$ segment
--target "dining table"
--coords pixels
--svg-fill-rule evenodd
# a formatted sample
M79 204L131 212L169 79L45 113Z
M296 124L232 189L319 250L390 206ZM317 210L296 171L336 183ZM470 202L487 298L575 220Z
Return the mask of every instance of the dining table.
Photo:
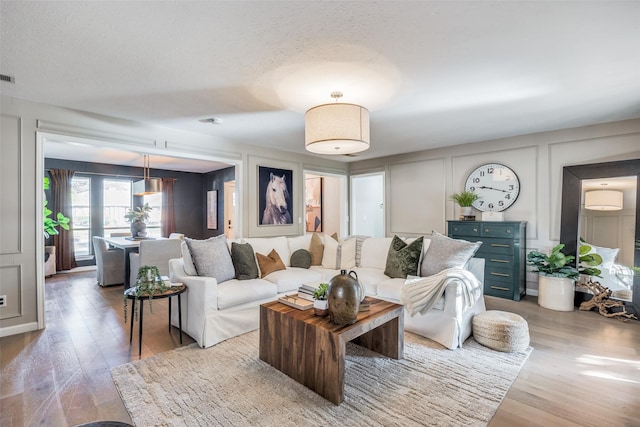
M116 237L105 237L105 241L112 246L123 250L125 271L124 288L125 290L130 288L130 258L129 254L132 252L138 252L139 250L140 242L145 239L154 239L152 238L143 238L123 237L120 236Z

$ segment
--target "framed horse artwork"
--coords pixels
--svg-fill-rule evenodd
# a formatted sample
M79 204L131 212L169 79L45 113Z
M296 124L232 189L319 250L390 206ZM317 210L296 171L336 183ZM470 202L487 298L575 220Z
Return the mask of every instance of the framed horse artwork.
M259 197L258 210L258 224L262 226L273 225L289 225L293 224L293 171L291 170L258 166L258 193Z

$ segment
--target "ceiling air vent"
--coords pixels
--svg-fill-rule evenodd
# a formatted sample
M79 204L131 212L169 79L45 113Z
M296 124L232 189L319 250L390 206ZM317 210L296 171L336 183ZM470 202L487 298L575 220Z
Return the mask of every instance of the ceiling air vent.
M12 83L15 83L15 78L16 77L7 75L1 74L0 74L0 81Z

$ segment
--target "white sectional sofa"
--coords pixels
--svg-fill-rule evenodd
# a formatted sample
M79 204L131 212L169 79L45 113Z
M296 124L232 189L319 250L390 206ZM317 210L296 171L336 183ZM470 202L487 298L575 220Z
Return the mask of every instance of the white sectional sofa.
M275 271L262 278L243 280L232 279L218 283L215 278L196 276L193 266L188 256L170 261L170 274L172 282L181 282L187 285L187 290L182 299L182 327L203 349L230 338L259 328L259 304L275 300L281 295L295 293L301 284L327 282L340 271L332 266L333 259L307 269L290 266L290 257L297 249L309 249L311 234L300 237L248 238L235 241L239 243L249 243L256 253L267 254L274 248L285 265L285 270ZM469 307L464 307L462 282L454 280L447 285L443 296L427 313L411 316L406 311L404 320L405 330L414 332L452 349L459 347L471 334L472 317L486 309L482 295ZM358 251L352 254L342 254L343 260L356 265L339 266L356 272L368 295L398 303L406 279L392 278L384 274L387 256L393 238L353 238L357 240L357 245L348 245L349 250ZM484 259L472 258L465 267L483 283ZM430 240L425 237L423 247L423 257L428 249ZM177 326L178 322L177 315L178 310L174 309L172 323ZM322 236L323 241L330 238ZM416 239L405 239L409 242Z

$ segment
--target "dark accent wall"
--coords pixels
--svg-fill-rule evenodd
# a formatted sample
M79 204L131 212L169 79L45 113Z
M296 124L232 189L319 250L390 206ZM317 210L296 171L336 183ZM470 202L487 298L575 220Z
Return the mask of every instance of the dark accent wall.
M235 180L235 167L231 167L211 172L204 175L203 182L203 193L201 197L203 201L202 218L202 226L205 238L216 236L224 234L224 183L226 182ZM217 199L217 222L218 228L213 230L207 229L207 206L206 202L207 192L210 190L218 190Z
M216 172L204 174L156 169L151 169L150 173L152 177L168 177L177 178L174 187L174 210L176 231L192 238L201 239L205 237L206 225L206 217L203 216L206 208L206 192L202 197L205 179ZM45 169L62 169L73 170L80 174L84 172L105 175L92 175L92 182L98 183L93 185L92 202L96 207L101 203L102 179L111 177L124 176L136 176L135 180L142 178L142 168L116 165L73 161L45 158ZM231 167L232 173L235 168Z

